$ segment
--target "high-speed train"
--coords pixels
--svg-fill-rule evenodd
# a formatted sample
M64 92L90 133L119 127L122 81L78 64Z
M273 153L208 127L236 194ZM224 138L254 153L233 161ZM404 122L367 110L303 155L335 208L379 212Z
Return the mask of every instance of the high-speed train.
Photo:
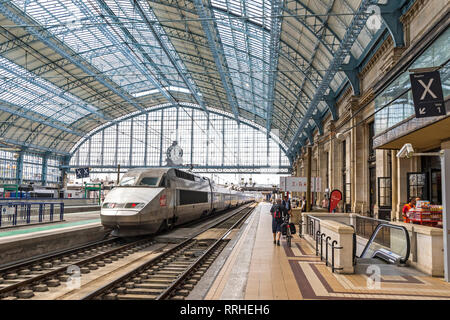
M161 230L170 229L177 225L191 221L214 212L241 205L248 202L254 201L254 194L248 194L217 186L210 179L187 172L173 168L154 168L150 169L133 169L124 174L118 186L112 189L106 196L101 209L101 219L102 225L113 230L112 234L118 236L133 236L156 233Z

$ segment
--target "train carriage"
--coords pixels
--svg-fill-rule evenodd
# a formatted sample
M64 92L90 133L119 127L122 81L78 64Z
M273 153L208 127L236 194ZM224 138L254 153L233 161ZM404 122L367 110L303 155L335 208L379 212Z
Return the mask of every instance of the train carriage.
M194 220L206 215L254 200L252 195L246 195L240 192L217 186L210 179L174 168L153 168L151 169L136 169L128 171L122 178L118 186L109 192L105 199L101 209L101 221L104 226L113 229L113 235L122 236L132 236L155 233L163 229L171 229L176 225Z

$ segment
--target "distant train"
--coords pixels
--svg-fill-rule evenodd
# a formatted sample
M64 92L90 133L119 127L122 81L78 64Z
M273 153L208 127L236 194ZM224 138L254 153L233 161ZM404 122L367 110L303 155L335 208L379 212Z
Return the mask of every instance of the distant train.
M1 198L18 199L25 199L46 198L59 198L58 190L51 188L47 188L42 186L24 185L18 185L18 192L14 191L5 191L1 192Z
M136 169L128 171L122 178L118 186L111 190L106 196L101 209L101 221L104 227L113 229L113 235L120 236L132 236L155 233L161 230L170 229L177 225L191 221L210 214L216 211L221 211L231 207L235 207L255 200L255 195L236 191L217 186L210 179L180 170L172 168L156 168L154 169Z

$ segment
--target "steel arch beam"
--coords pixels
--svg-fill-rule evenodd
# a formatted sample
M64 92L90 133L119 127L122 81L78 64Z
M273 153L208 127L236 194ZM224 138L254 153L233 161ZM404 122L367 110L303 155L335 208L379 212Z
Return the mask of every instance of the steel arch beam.
M306 114L289 146L288 151L292 151L293 143L305 128L309 120L319 103L323 98L339 68L343 65L344 60L348 55L353 45L364 26L369 16L367 10L369 6L377 2L376 0L362 0L362 1L358 9L355 13L354 17L342 40L338 50L337 50L331 63L326 73L309 106Z
M43 43L60 55L78 67L86 73L92 76L100 83L109 89L138 110L142 109L139 105L130 98L128 94L110 84L107 80L100 76L98 71L91 71L95 68L91 65L87 65L86 61L79 56L68 52L72 51L60 41L54 38L52 34L40 28L32 26L34 22L25 17L23 12L13 5L9 3L3 3L0 7L0 12L6 17L17 25L23 25L27 26L23 28L33 35Z
M202 27L207 37L209 45L221 78L224 88L226 92L228 101L238 124L240 122L237 101L225 56L219 34L214 20L209 20L214 17L214 15L211 9L202 2L205 0L194 0L194 2L198 16L202 19L201 22Z
M147 16L141 7L138 1L134 0L130 0L130 3L135 6L138 10L139 14L151 31L156 38L161 47L166 54L169 59L174 67L182 78L184 82L191 92L198 104L207 112L206 107L202 98L198 95L196 85L190 74L183 70L187 70L170 41L171 40L164 41L163 38L168 38L164 31L163 27L159 23L156 16L147 2L143 4L148 6L147 10L154 15L153 19ZM150 23L150 18L152 20Z
M282 17L278 17L282 14L284 7L284 0L273 0L271 4L272 6L271 10L274 17L271 21L270 42L270 57L269 59L270 63L269 68L270 72L269 76L268 99L267 122L266 127L266 131L270 132L272 124L272 115L274 107L275 88L275 84L277 79L277 74L279 55L280 49Z

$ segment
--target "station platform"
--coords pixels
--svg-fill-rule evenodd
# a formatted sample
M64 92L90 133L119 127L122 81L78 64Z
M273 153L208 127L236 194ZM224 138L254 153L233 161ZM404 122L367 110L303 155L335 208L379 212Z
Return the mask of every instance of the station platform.
M64 216L64 220L60 221L55 216L55 220L51 223L47 222L39 224L26 224L8 227L6 228L0 228L0 243L2 238L24 234L28 234L43 231L53 230L58 229L94 223L100 223L100 211L86 211L82 212L66 213Z
M315 299L319 300L364 299L450 299L450 284L445 282L441 278L428 276L411 267L401 267L384 264L379 265L380 275L379 282L375 285L370 281L371 274L367 274L367 265L357 265L354 274L344 274L332 273L331 268L325 265L315 253L315 249L297 234L293 239L291 248L287 247L285 241L281 240L281 246L274 246L271 227L270 203L260 203L258 207L247 221L247 225L243 228L239 238L233 243L229 244L231 252L222 252L227 258L218 259L218 265L211 267L187 299L221 300L225 299L256 300L260 299L269 300L288 300Z
M23 225L10 228L0 229L0 265L4 265L14 261L24 259L54 251L62 250L81 245L88 242L100 240L104 238L107 232L100 223L100 211L85 211L87 212L69 213L64 215L64 220L37 225Z

